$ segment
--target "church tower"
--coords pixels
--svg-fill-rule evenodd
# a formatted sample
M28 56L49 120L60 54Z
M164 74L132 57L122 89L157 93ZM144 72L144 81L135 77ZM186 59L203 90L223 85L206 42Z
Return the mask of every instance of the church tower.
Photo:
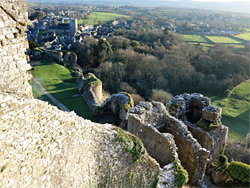
M75 34L78 30L78 28L77 19L70 19L70 26L71 34Z

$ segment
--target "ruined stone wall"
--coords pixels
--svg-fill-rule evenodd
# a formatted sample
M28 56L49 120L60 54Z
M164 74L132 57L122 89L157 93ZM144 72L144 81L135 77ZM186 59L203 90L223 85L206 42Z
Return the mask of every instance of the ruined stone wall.
M139 141L135 139L127 141L132 135L124 131L118 131L114 126L107 124L104 125L91 122L78 116L73 112L64 112L42 101L32 98L32 91L28 81L32 78L27 72L31 67L27 64L25 54L27 42L24 34L27 18L27 4L26 0L1 0L0 3L0 187L97 187L98 184L104 186L109 176L113 181L112 185L116 185L122 181L126 188L131 181L131 175L136 178L140 178L144 177L151 186L160 170L159 164L146 153L140 157L143 159L135 161L133 150L127 151L128 146L137 146ZM139 179L134 179L139 187ZM122 132L123 137L119 136Z
M120 141L116 138L119 136L118 129L108 124L103 125L95 123L77 116L74 112L64 112L42 101L35 99L21 98L17 96L0 92L0 177L0 185L4 187L94 187L98 184L105 183L111 171L113 181L119 183L123 180L125 185L129 185L129 175L131 172L139 184L139 178L145 177L147 181L151 184L160 170L159 164L153 159L146 154L141 161L134 162L133 154L127 151L125 146L126 140ZM130 134L123 131L125 135Z
M151 156L157 160L161 166L162 167L169 164L178 159L177 148L175 144L174 138L172 134L166 133L160 133L153 125L150 121L144 122L144 118L155 116L152 114L150 115L142 113L143 109L141 106L145 106L149 103L141 102L140 105L136 106L136 107L131 109L129 113L128 126L127 130L132 133L139 137L143 142L146 148L150 155ZM149 109L150 107L150 103L148 107Z
M32 78L27 72L31 67L27 63L25 53L27 45L27 41L25 38L25 34L27 19L27 0L1 0L0 5L0 70L1 74L0 79L0 91L15 93L21 95L32 96L32 91L31 87L28 82Z
M128 124L128 131L138 135L139 138L141 138L146 148L147 148L149 144L157 142L163 133L170 133L174 138L174 142L178 148L177 150L178 156L184 168L188 171L189 177L189 183L194 184L198 184L202 182L205 174L206 167L208 160L208 156L210 152L201 146L193 136L185 124L180 121L172 116L167 112L165 107L162 103L156 102L140 102L140 104L136 106L129 111ZM165 151L161 150L158 151L153 149L148 149L149 154L153 156L161 163L163 159L167 160L166 156L160 155ZM158 130L158 138L156 134L154 137L144 137L149 131L148 126L152 126ZM170 157L169 159L173 158L172 149L167 149L166 154ZM165 142L167 142L168 138L165 138Z

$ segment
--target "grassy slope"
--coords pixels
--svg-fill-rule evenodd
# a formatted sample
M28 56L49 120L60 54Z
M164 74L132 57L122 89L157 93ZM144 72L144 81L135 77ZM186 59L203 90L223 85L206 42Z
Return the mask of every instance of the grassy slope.
M72 71L71 71L63 66L58 64L52 64L50 65L45 65L37 66L36 65L35 70L32 71L33 76L40 82L45 89L68 108L68 109L73 110L79 115L85 118L89 119L93 119L92 113L90 111L86 103L82 97L81 96L73 98L72 96L80 93L77 89L77 85L72 75Z
M229 97L216 97L218 96L212 97L211 97L213 105L217 105L223 108L223 110L222 115L223 113L222 120L223 124L224 124L229 127L229 137L238 141L242 141L250 130L250 98L250 80L248 80L235 88Z
M250 41L250 33L244 33L240 34L235 36L235 37L249 41Z
M98 21L101 20L105 23L121 17L128 17L128 16L120 14L115 13L101 12L95 12L90 15L88 20L88 24L93 25L98 24ZM79 19L78 24L82 24L86 21L83 20L80 20Z

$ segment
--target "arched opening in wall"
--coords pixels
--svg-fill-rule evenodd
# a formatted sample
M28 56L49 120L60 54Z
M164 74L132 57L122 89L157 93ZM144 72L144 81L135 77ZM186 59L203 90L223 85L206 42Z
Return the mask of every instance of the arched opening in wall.
M201 119L202 115L202 110L204 107L203 103L198 99L194 98L195 99L191 99L188 105L186 116L187 116L187 120L191 123L196 123Z

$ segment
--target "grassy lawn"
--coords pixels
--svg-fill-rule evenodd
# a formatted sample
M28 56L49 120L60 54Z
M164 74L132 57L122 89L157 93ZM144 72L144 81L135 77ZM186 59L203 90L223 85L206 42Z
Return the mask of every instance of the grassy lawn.
M206 36L208 39L215 43L236 43L237 44L242 42L236 40L229 37L223 36Z
M47 92L51 94L58 100L65 105L68 109L73 110L80 116L84 118L93 120L94 119L90 110L87 105L82 96L74 97L72 97L73 95L80 94L77 88L77 85L73 76L72 77L73 71L70 70L61 65L55 63L53 64L43 65L37 66L36 65L35 70L32 71L33 76L39 81L46 90Z
M45 32L46 34L46 31L39 31L38 36L40 39Z
M235 88L229 97L216 97L218 96L211 97L213 105L217 105L223 108L222 113L222 120L223 124L229 127L229 138L231 138L238 141L243 142L247 134L250 130L250 126L249 128L250 122L250 80L248 80Z
M185 41L200 42L208 42L205 38L199 35L187 35L183 34L182 37L183 37Z
M105 23L121 17L128 17L130 16L115 13L101 12L94 12L90 15L89 16L88 20L88 24L93 25L98 24L98 21L101 20ZM80 24L87 23L87 21L85 20L78 20L78 24Z
M235 36L235 37L245 40L250 41L250 33L244 33L240 34Z

